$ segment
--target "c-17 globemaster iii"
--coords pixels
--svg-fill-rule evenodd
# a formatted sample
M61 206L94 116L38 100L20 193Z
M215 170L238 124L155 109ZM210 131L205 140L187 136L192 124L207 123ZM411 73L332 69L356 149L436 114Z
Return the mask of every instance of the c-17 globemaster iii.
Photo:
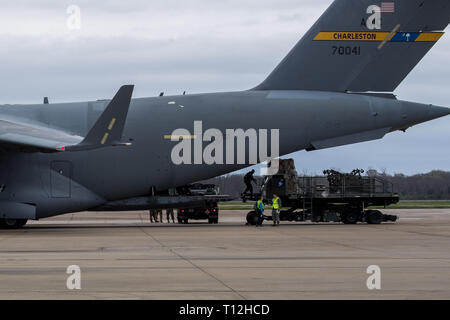
M240 92L201 94L151 98L131 99L133 86L123 86L111 101L32 105L0 105L0 136L1 152L0 189L0 218L2 227L14 228L23 226L28 219L40 219L62 214L87 210L95 211L118 206L125 210L133 208L133 203L147 204L148 209L159 204L152 197L159 192L241 169L266 160L301 150L314 150L378 139L393 131L405 130L414 125L448 115L450 109L441 107L398 100L392 93L415 66L441 37L450 20L450 0L398 0L391 2L376 0L336 0L267 78L253 89Z

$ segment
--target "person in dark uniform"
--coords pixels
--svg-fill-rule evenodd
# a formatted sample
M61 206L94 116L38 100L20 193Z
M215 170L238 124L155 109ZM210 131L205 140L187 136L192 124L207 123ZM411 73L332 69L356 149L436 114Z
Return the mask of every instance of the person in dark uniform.
M246 188L243 194L247 194L248 193L251 195L253 195L253 187L252 182L255 182L256 184L256 179L254 178L255 170L253 170L249 172L244 176L244 182L246 186Z
M156 210L156 214L157 218L159 215L159 221L155 221L158 223L163 223L163 211L162 209L158 209Z
M151 209L149 210L150 216L150 222L153 223L158 223L158 221L156 213L156 209Z
M171 218L173 223L175 223L174 214L174 209L170 208L166 210L166 213L167 223L170 223L170 218Z

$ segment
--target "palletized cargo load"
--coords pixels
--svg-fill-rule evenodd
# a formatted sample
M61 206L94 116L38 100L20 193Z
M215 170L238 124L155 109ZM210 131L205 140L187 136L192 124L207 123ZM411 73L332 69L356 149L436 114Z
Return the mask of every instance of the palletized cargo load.
M372 207L385 207L399 202L399 195L394 192L393 184L381 178L363 175L364 171L358 169L349 174L345 174L332 170L324 171L324 176L298 176L292 159L279 160L279 170L277 174L264 177L264 181L261 187L261 192L254 195L242 194L243 201L257 201L262 196L266 204L270 204L274 193L280 198L284 209L280 213L280 221L342 222L348 224L355 224L359 222L365 222L371 224L378 224L389 221L394 222L398 220L397 216L387 215L378 210L368 209ZM256 211L250 211L247 216L247 222L253 225L257 223L257 216ZM271 215L265 215L264 220L272 220Z

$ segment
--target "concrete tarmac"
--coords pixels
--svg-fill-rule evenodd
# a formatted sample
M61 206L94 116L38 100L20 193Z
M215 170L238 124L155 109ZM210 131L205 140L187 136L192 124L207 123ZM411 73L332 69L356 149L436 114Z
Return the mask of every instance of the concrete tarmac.
M399 222L380 225L344 225L340 224L284 223L279 227L272 227L268 224L262 228L245 226L245 211L222 211L219 226L200 222L187 225L169 224L150 224L148 212L114 213L78 213L30 223L22 230L0 230L0 299L401 299L450 299L450 210L420 210L385 210L385 213L396 214L401 217ZM381 268L381 290L368 290L367 285L367 267L376 264ZM65 272L70 265L78 265L81 269L81 290L68 290L66 284L69 275Z

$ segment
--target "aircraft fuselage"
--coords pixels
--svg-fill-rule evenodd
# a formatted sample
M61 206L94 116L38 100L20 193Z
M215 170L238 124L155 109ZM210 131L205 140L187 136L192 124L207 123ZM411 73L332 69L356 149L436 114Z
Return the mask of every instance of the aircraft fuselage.
M260 130L279 130L279 156L305 149L318 149L382 138L386 133L436 118L448 113L448 109L384 98L355 94L309 91L243 91L245 92L205 94L134 99L131 103L122 139L133 144L128 147L110 147L87 151L52 153L24 153L6 149L1 154L0 184L4 186L0 196L0 201L31 204L36 205L36 218L43 218L59 214L91 209L110 201L148 195L150 188L164 190L235 171L251 165L237 162L220 164L195 163L193 148L191 164L173 164L172 150L179 142L168 139L176 129L185 129L194 135L194 123L201 121L203 131L214 128L223 133L223 139L227 138L227 129ZM107 101L61 104L0 106L0 116L65 130L76 135L85 136L107 105ZM201 143L202 151L211 142L205 141ZM251 158L247 144L245 159ZM229 151L224 145L223 160Z

